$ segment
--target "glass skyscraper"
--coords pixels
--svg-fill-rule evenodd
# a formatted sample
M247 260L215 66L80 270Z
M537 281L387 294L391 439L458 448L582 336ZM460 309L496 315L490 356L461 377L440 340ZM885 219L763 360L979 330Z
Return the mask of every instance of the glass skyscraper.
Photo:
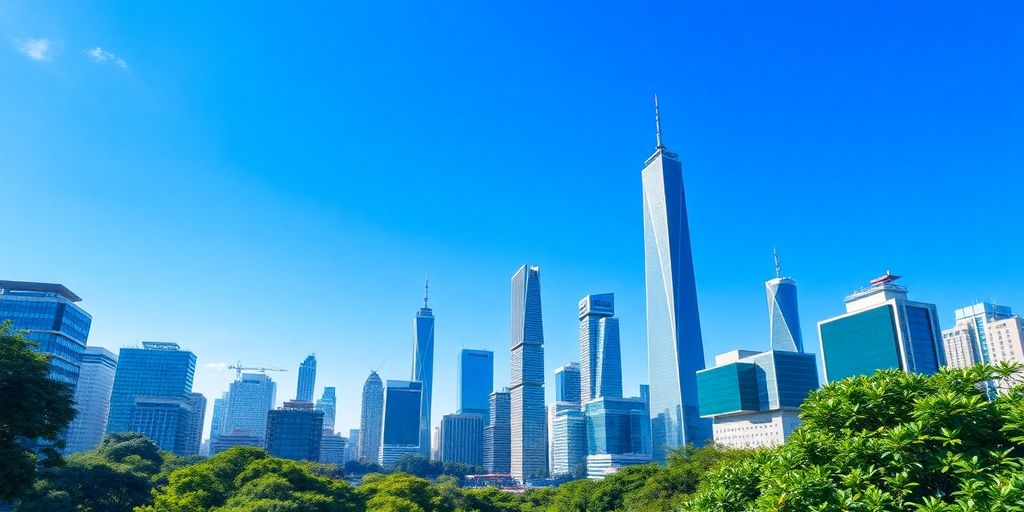
M26 338L39 343L37 350L52 356L50 363L50 378L75 387L78 381L92 319L89 314L76 305L82 299L62 285L58 284L12 281L0 281L0 322L12 319L14 331L27 330Z
M599 479L625 466L650 462L652 455L650 429L650 417L645 399L639 397L625 398L600 397L583 404L586 424L587 462L587 474L589 478Z
M180 455L193 454L191 446L192 387L197 357L191 352L182 350L177 343L154 342L142 342L143 348L121 348L111 394L107 433L126 432L140 432L156 442L162 449Z
M316 409L324 412L323 423L323 428L333 433L334 432L336 413L336 387L325 387L321 398L316 401Z
M357 458L372 461L378 461L383 417L384 391L382 380L375 371L371 372L364 384L362 392L359 442L357 454Z
M490 394L490 423L484 428L484 463L485 471L494 474L510 474L511 469L511 403L509 389L504 389Z
M582 403L603 396L622 397L622 377L618 319L614 317L614 294L609 293L586 296L579 301L580 393Z
M383 433L378 461L381 465L386 467L391 465L405 455L415 455L419 453L420 431L420 410L422 398L422 383L413 381L388 380L385 387L384 400Z
M230 384L222 435L249 435L264 439L266 434L267 413L274 408L276 401L276 384L266 374L250 373L243 373L240 379Z
M188 437L186 441L186 450L187 454L198 454L202 443L204 425L207 402L205 396L200 393L193 392L190 397L190 404L192 412L189 423Z
M442 462L459 463L479 467L483 466L483 418L477 414L451 414L443 416L440 428L440 437L439 458Z
M521 483L527 478L541 475L547 472L547 437L546 410L544 402L544 342L541 303L539 266L522 265L512 278L511 315L511 385L510 390L511 412L511 475Z
M298 375L296 399L299 401L312 402L315 386L317 362L314 354L310 354L300 365Z
M581 370L580 363L571 362L556 369L554 374L555 380L555 402L569 402L579 404L581 401Z
M431 409L434 339L434 317L431 310L428 306L428 296L425 291L423 307L418 310L414 320L414 354L411 380L422 383L420 412L419 441L420 456L429 457L431 452Z
M585 417L579 402L557 402L549 404L550 456L550 472L552 476L556 476L576 473L577 468L584 464L587 453L587 442L585 424Z
M656 150L646 161L642 174L648 350L650 383L650 408L654 461L665 462L668 448L675 448L690 443L701 445L712 437L711 421L700 418L697 399L696 372L704 368L704 356L683 180L682 166L676 154L670 152L661 142L660 118L655 97L657 138Z
M224 433L224 428L226 417L226 410L229 398L228 393L226 391L222 393L221 397L214 400L210 437L211 441L216 437Z
M795 352L803 352L803 341L799 321L796 283L792 278L782 276L781 271L780 261L776 253L775 257L776 277L765 282L769 313L770 341L770 347L775 350Z
M265 445L268 452L271 456L294 460L319 461L320 457L323 431L323 412L313 409L313 403L297 400L285 403L283 407L268 412L267 429Z
M493 388L493 351L484 350L461 349L458 368L458 411L462 414L476 414L482 417L484 426L489 423L489 398Z
M75 408L78 414L68 427L66 453L72 453L94 449L103 438L109 412L111 394L117 363L117 356L103 347L87 347L82 359L81 370L75 393Z

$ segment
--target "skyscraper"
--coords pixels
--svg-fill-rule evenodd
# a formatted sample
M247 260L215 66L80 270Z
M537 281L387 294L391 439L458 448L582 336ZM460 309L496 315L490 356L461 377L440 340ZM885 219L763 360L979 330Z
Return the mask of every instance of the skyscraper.
M354 460L358 460L358 456L360 439L360 429L350 429L349 431L348 444L346 448L345 461Z
M434 317L428 303L429 281L425 286L424 306L418 310L414 320L414 355L411 380L420 382L422 386L420 413L421 417L419 428L419 447L421 456L429 457L431 452L431 409L434 339Z
M511 475L519 481L547 472L547 453L546 412L544 402L544 344L539 267L523 264L512 278L511 315L511 385L510 389L511 411Z
M817 323L826 384L851 376L872 374L878 369L898 369L908 372L931 374L937 372L945 362L935 304L907 300L908 289L894 282L901 277L887 272L882 276L872 280L869 288L858 291L845 298L846 313Z
M312 402L315 385L316 375L316 368L317 362L314 354L310 354L300 365L298 375L296 401Z
M489 398L493 388L493 352L485 350L462 349L459 356L457 398L460 414L476 414L482 417L484 426L489 423Z
M584 410L588 451L586 460L587 476L593 479L601 479L625 466L651 462L650 418L645 401L640 397L627 398L600 397L584 403Z
M803 353L803 342L799 322L796 282L792 278L782 276L780 260L776 252L774 256L776 277L765 282L769 313L770 341L770 347L775 350Z
M668 448L675 448L690 443L701 445L712 437L710 421L700 418L697 401L696 372L705 366L682 170L682 166L676 154L670 152L662 143L658 105L655 96L657 147L647 160L642 173L648 353L650 381L650 409L654 461L665 462Z
M214 401L212 416L210 437L211 441L216 437L224 433L224 429L226 417L226 411L229 399L229 395L227 391L222 393L221 398L216 398Z
M556 369L554 374L555 378L555 402L571 402L579 405L581 401L581 363L571 362Z
M336 387L325 387L322 398L316 401L316 409L324 412L323 425L324 429L333 433L335 425L336 411Z
M240 379L230 384L225 417L223 421L223 434L230 434L235 436L246 435L251 435L265 440L266 432L267 413L273 408L276 401L276 384L266 374L250 373L242 373Z
M477 414L450 414L443 416L440 428L440 437L439 460L444 462L459 463L474 466L483 466L483 417Z
M588 295L579 301L580 394L582 403L602 396L622 397L622 389L621 360L618 319L614 317L614 294Z
M387 380L384 392L384 411L380 452L378 463L386 467L394 464L397 460L406 455L416 455L420 453L420 410L422 399L422 383L414 381Z
M81 371L75 393L75 408L78 414L68 427L66 453L73 453L94 449L102 440L109 412L111 395L117 363L117 356L104 348L91 346L86 348L82 358Z
M62 285L57 284L11 281L0 281L0 322L12 319L14 331L27 330L26 338L39 343L37 350L51 356L50 367L50 377L73 387L77 384L91 324L91 316L75 304L82 299Z
M364 384L362 393L361 410L358 458L373 461L378 461L383 417L384 392L383 383L375 370L371 372Z
M313 404L307 401L296 400L287 402L280 408L268 412L266 439L265 443L268 453L272 456L294 460L316 461L320 460L321 445L323 430L323 412L314 409Z
M584 412L580 409L580 402L557 402L549 404L550 452L550 472L552 476L575 474L578 468L585 463L585 458L587 454L587 443Z
M330 435L324 434L321 439L320 457L318 461L322 463L339 464L343 464L347 459L347 455L349 452L349 447L350 439L343 437L339 434L334 434Z
M484 463L485 471L494 474L510 474L511 468L511 408L510 391L506 388L490 394L490 423L484 428Z
M193 454L191 446L192 386L197 356L183 349L177 343L152 342L142 342L143 348L121 348L119 355L111 396L107 428L107 433L124 432L140 432L156 442L162 449L180 455Z
M199 393L193 392L190 397L190 404L192 412L190 419L189 428L186 443L186 449L188 454L198 454L202 443L205 414L207 403L205 396Z
M992 352L992 344L989 338L990 324L1003 320L1013 318L1011 307L983 302L955 310L955 319L956 323L953 328L941 331L948 366L956 368L968 367L978 363L990 363L994 360L991 356Z

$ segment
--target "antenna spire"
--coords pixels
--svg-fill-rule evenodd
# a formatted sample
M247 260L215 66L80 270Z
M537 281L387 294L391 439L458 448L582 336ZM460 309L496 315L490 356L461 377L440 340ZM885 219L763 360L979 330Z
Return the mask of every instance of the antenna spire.
M424 309L428 309L429 287L429 274L425 279L425 284L424 305Z
M656 134L657 148L660 149L664 148L662 141L661 133L660 116L660 111L659 107L657 93L654 94L654 99L656 119Z
M781 261L777 253L776 247L773 244L773 254L775 267L776 277L781 279Z

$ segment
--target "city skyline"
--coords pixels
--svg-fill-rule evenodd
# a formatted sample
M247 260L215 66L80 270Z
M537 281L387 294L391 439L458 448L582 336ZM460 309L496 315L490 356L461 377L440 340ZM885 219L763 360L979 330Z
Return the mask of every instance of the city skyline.
M213 403L235 377L228 364L285 366L275 407L292 396L295 366L310 351L319 357L317 397L327 385L337 388L338 431L359 426L359 392L370 368L388 380L408 378L408 316L418 307L425 270L436 284L430 300L444 314L436 334L434 375L454 375L461 346L494 350L495 390L507 386L507 276L524 260L545 268L545 376L577 357L575 301L591 291L614 291L621 332L624 390L647 382L640 193L636 162L650 150L650 94L659 92L674 150L685 165L691 233L706 362L733 347L767 350L763 280L771 275L770 248L776 244L800 283L800 325L807 351L817 353L816 323L843 312L841 298L887 268L904 275L915 296L936 304L941 329L953 327L953 310L983 301L1024 308L1018 240L1006 247L980 246L957 256L922 249L966 226L966 216L982 211L1002 221L971 224L972 235L985 240L1020 231L1023 216L1013 192L1022 186L1022 67L1013 53L1022 40L997 20L1020 18L1020 7L949 8L940 13L905 7L935 31L907 31L895 6L831 6L815 12L754 6L741 14L723 6L663 6L658 12L687 30L646 37L650 9L588 10L588 15L617 21L588 48L574 42L585 25L547 31L575 15L563 5L542 13L524 7L478 7L474 13L507 17L499 37L534 35L555 52L497 46L475 27L453 30L450 41L408 39L420 18L398 12L396 44L346 20L372 20L359 8L344 17L347 33L297 12L274 17L291 38L274 47L210 30L209 16L230 15L250 27L268 23L259 12L229 13L217 5L182 22L202 38L167 51L126 32L113 7L8 2L0 19L0 31L11 37L62 39L63 49L38 62L5 43L0 62L20 79L0 84L5 120L0 173L14 194L0 228L26 248L3 254L4 278L64 284L84 299L76 303L94 317L88 344L114 351L147 339L174 341L198 356L194 389L208 397L207 431ZM129 20L152 38L171 37L183 29L164 22L167 6ZM454 379L436 378L431 425L456 408ZM926 220L891 242L870 211ZM78 49L100 45L125 59L127 68L92 62ZM266 284L305 289L300 300L267 302ZM726 41L700 23L710 18L748 36ZM988 172L999 186L967 190L962 178ZM75 254L33 250L53 243L55 225ZM445 55L419 88L395 88L420 74ZM805 48L826 30L840 32L815 53ZM449 29L445 11L415 14ZM373 59L352 59L349 48L377 48ZM298 84L314 84L301 99L280 93ZM585 219L601 221L600 230L578 228ZM498 56L502 59L477 59L474 47ZM324 331L315 318L343 327ZM600 57L609 71L590 64Z

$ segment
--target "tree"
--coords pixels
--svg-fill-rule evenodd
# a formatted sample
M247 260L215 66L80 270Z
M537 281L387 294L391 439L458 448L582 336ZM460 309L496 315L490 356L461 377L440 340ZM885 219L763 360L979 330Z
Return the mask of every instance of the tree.
M35 478L38 465L51 466L61 464L59 436L75 416L73 405L73 391L68 385L49 379L49 357L32 350L37 344L28 340L20 333L12 332L12 322L8 320L0 323L0 502L16 499L27 492Z

